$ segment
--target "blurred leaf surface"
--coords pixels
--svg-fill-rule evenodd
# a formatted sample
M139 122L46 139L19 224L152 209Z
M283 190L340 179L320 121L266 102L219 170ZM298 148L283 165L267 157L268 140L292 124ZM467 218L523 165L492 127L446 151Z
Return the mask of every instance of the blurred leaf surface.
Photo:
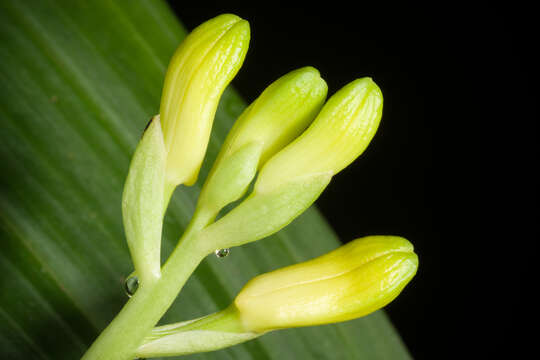
M158 110L162 84L168 60L186 32L164 2L149 0L125 1L12 0L0 2L0 117L2 122L0 152L2 171L0 178L0 357L4 359L77 359L120 309L127 299L122 286L124 279L132 270L121 221L121 194L130 159L146 123ZM227 306L247 280L263 272L318 256L339 246L337 238L316 209L312 208L278 234L250 245L233 249L230 256L220 259L210 256L202 263L162 322L170 322L204 315ZM367 317L346 323L276 332L245 344L212 353L191 355L192 359L408 359L409 355L384 313L380 311ZM164 229L163 257L168 255L191 216L201 184L228 130L245 105L237 93L229 87L221 100L201 175L195 187L177 189L166 217Z

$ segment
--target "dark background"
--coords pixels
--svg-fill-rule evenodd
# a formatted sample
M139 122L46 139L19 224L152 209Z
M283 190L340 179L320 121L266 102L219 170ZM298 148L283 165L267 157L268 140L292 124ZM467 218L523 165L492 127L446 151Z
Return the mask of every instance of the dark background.
M391 234L405 236L414 244L420 259L419 272L412 282L386 310L415 359L445 358L449 351L455 350L466 358L474 352L497 355L514 335L519 338L514 357L524 350L525 337L508 328L508 323L516 324L518 310L527 304L528 265L532 260L538 231L532 228L537 216L535 169L537 165L536 148L537 99L530 69L537 30L529 16L533 11L515 3L497 7L454 3L447 7L396 7L386 4L356 2L352 8L338 2L298 7L273 3L248 7L231 1L218 5L207 3L198 7L192 2L170 0L169 4L189 30L208 19L224 12L234 13L250 21L252 37L246 61L232 84L249 103L268 85L288 71L307 65L315 66L329 85L329 96L355 78L370 76L381 87L385 100L382 123L372 143L362 157L335 177L318 201L318 207L344 242L369 234ZM488 335L491 345L480 347L477 341ZM501 344L496 343L497 335L504 335Z

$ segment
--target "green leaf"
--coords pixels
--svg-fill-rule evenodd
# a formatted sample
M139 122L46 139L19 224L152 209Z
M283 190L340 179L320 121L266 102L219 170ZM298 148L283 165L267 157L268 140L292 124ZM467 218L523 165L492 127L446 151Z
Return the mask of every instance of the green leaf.
M164 2L151 0L126 2L102 0L88 1L11 1L0 1L0 116L2 123L0 154L2 166L0 192L0 357L4 359L78 359L98 334L111 320L128 298L123 291L123 279L133 270L122 226L121 207L122 190L131 157L146 124L158 111L162 84L169 59L186 33ZM202 263L162 322L175 322L201 316L226 307L247 280L263 272L318 256L337 247L339 242L318 211L312 207L282 231L266 239L232 250L231 255L221 260L211 255ZM382 311L367 317L341 324L279 331L228 349L185 357L195 359L398 359L409 358L407 351ZM237 93L229 87L221 100L204 164L197 184L192 188L180 187L175 193L165 219L162 256L168 256L191 216L200 187L230 126L246 105Z

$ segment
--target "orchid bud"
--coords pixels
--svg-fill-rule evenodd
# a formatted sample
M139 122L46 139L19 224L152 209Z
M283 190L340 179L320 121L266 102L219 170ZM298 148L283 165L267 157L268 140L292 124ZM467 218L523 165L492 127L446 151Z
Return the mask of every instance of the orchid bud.
M275 81L265 89L262 93L240 116L230 131L224 143L218 159L227 156L246 144L253 142L262 143L261 165L269 158L279 151L303 132L318 114L325 100L327 92L326 82L320 76L319 71L312 67L304 67L288 73Z
M308 126L318 113L324 102L327 91L327 86L317 70L311 67L305 67L293 71L281 77L265 89L262 93L241 115L235 123L228 135L201 192L198 207L210 209L213 215L226 205L242 196L247 189L257 170L268 158L272 156L300 134Z
M357 158L366 148L377 130L382 114L383 97L380 88L369 78L362 78L349 83L330 98L309 128L296 140L269 160L261 171L256 186L255 191L265 192L284 183L322 173L336 174Z
M381 308L396 298L415 275L418 267L418 257L413 251L413 245L404 238L393 236L367 236L353 241L320 257L257 276L247 283L230 306L219 312L194 320L160 326L153 329L137 352L137 356L152 357L182 355L219 349L254 339L270 331L286 328L317 325L346 321L367 315Z
M173 56L166 74L160 108L160 113L163 129L164 140L167 152L166 171L166 181L170 184L177 185L181 184L190 185L195 183L205 154L217 106L222 93L241 67L247 51L250 36L249 23L234 15L226 14L216 17L202 24L192 31L181 44Z
M309 261L290 266L258 276L248 282L235 299L234 303L239 313L245 331L265 332L276 329L324 324L345 321L364 316L381 308L394 299L414 276L418 266L418 258L411 243L401 237L387 236L368 236L351 242L329 253Z
M382 113L382 95L380 90L370 78L363 78L346 85L329 99L311 125L299 137L269 159L262 168L255 183L253 192L236 207L216 222L205 229L200 235L210 248L218 249L236 246L261 239L278 231L311 206L328 184L333 176L357 158L365 149L376 132Z

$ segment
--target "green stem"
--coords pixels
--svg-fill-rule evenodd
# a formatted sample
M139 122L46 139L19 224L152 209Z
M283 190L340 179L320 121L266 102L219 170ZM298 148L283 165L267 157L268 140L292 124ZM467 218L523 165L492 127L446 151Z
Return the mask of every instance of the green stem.
M135 351L142 343L145 338L171 305L187 280L204 257L214 249L205 249L203 243L197 241L197 234L201 226L190 226L186 231L180 242L163 267L161 276L155 283L140 287L136 293L132 296L120 312L100 335L84 355L82 360L127 360L135 358Z
M128 301L120 312L99 336L83 356L81 360L127 360L135 358L135 351L142 343L145 338L171 305L188 279L205 256L216 249L204 247L208 245L197 240L197 236L201 229L208 225L216 216L215 212L197 208L194 216L176 248L162 268L161 276L156 282L148 283L141 283L137 291ZM163 212L165 212L176 186L167 182L164 189L165 204Z

